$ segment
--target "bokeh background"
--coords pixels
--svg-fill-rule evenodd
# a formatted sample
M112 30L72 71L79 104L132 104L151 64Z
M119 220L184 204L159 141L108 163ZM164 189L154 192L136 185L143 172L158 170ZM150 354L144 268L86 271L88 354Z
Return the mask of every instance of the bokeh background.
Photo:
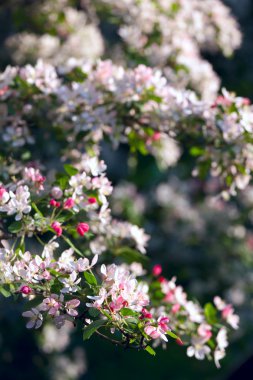
M108 165L108 176L116 187L112 200L112 209L115 216L143 226L152 237L149 248L149 254L153 263L162 263L166 277L176 275L179 281L192 296L205 303L218 293L233 303L241 318L241 328L236 335L220 370L216 370L213 363L201 362L187 358L184 348L172 344L166 351L158 350L156 358L149 358L146 353L125 351L98 339L83 343L80 336L73 327L68 326L59 332L52 325L46 325L42 331L28 331L20 315L24 306L9 299L0 298L0 379L7 380L50 379L55 380L130 379L189 380L198 378L206 380L229 380L249 378L246 371L253 373L253 304L252 300L253 286L253 185L228 202L212 200L218 185L213 180L203 181L191 178L192 162L188 155L184 153L177 167L162 171L151 157L131 157L126 146L114 152L104 144L103 155ZM0 5L0 69L9 64L34 63L39 56L57 64L63 64L72 54L77 58L94 60L100 57L112 57L120 62L124 60L118 45L116 26L105 14L94 15L91 1L67 1L1 0ZM243 35L242 45L229 59L216 52L203 52L203 56L211 63L221 79L221 85L253 101L253 2L249 0L226 0L227 4L238 21ZM68 11L67 22L65 10L70 8L75 11ZM135 65L134 59L130 56L130 64ZM44 35L43 43L37 40Z

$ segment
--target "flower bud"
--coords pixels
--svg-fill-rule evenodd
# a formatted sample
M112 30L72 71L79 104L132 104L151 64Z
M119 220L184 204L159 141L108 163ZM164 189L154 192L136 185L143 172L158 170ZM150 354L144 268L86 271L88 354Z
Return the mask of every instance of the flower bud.
M29 286L25 285L23 285L20 289L19 291L23 294L28 295L32 292L32 290Z
M88 199L88 203L91 204L95 204L97 201L95 197L89 197Z
M56 201L55 199L51 199L49 203L50 205L50 206L58 208L60 207L60 202Z
M63 193L60 187L55 186L55 187L52 188L51 193L52 197L56 199L60 199L62 197Z
M161 265L158 264L154 266L152 270L152 274L156 277L160 275L162 273L162 269Z
M73 198L68 198L64 203L64 204L63 208L65 209L69 209L73 208L73 207L75 203Z
M51 226L51 227L55 232L58 237L62 235L62 228L60 223L56 221L52 223Z
M79 223L77 226L76 230L77 232L80 236L84 236L85 233L89 231L89 225L86 223Z

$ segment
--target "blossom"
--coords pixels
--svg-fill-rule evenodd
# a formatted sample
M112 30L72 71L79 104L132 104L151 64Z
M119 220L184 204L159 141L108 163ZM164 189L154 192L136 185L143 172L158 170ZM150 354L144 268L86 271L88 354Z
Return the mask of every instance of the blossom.
M42 176L41 172L39 170L32 167L28 168L26 167L24 170L23 176L25 180L31 181L34 185L36 190L39 191L44 190L43 182L44 183L46 179L46 177Z
M198 330L197 330L200 337L204 338L205 341L208 341L212 336L212 331L211 333L212 328L211 326L205 323L202 323L198 328Z
M22 315L24 317L30 318L30 320L26 325L26 327L30 329L33 328L37 329L42 326L43 317L41 313L40 313L38 309L34 308L33 308L29 311L23 312Z
M48 314L54 316L57 314L61 306L61 301L60 303L58 295L54 294L51 295L51 296L44 299L42 303L41 305L40 303L39 309L42 311L48 311Z
M191 357L194 356L199 360L203 360L205 357L209 355L211 351L210 347L204 344L204 341L202 337L193 337L191 341L192 345L187 348L187 356Z
M73 271L69 276L70 277L64 278L60 278L59 280L63 285L64 283L64 288L61 289L61 292L64 293L76 292L78 290L78 286L76 286L80 283L81 279L82 278L77 278L77 272Z
M221 311L222 316L226 321L233 329L238 329L239 325L239 316L235 314L234 313L234 309L231 304L226 304L220 297L216 296L214 299L214 303L218 310Z
M10 197L8 192L4 187L0 186L0 205L2 205L8 202L8 201Z
M169 329L168 324L169 320L168 317L159 317L157 323L158 321L158 326L154 326L150 324L150 321L144 329L145 333L151 337L152 339L156 339L160 338L167 342L168 340L165 334Z
M71 300L66 302L65 306L66 310L69 315L74 317L78 315L77 309L76 311L75 309L80 305L80 301L77 299L73 299Z
M23 216L23 214L27 214L31 211L30 200L30 193L28 187L29 186L18 186L15 192L15 193L11 191L9 193L10 198L8 202L4 205L0 207L0 211L5 212L8 214L6 215L11 215L16 214L15 219L17 221L21 220Z

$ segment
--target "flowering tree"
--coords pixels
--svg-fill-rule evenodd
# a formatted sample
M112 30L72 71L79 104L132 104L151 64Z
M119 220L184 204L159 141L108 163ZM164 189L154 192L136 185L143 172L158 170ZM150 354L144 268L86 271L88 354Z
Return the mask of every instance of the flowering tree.
M109 202L113 187L106 175L106 165L100 156L102 143L107 142L114 149L125 143L133 154L153 155L160 167L165 168L176 165L182 155L190 155L194 163L191 173L204 179L211 176L217 179L217 193L226 200L248 185L252 170L252 138L253 108L247 99L228 93L224 88L218 96L218 81L209 64L200 57L201 48L218 48L228 55L240 44L240 34L226 7L218 1L144 1L104 1L84 2L82 11L70 8L66 2L46 2L40 10L48 22L40 25L41 35L31 37L39 47L39 56L47 44L53 49L34 65L8 66L0 77L1 146L0 201L0 232L2 247L0 251L0 291L5 296L25 297L28 310L22 314L28 319L27 328L40 328L44 320L51 319L59 330L69 321L82 330L84 341L95 334L119 346L144 350L155 356L155 347L174 339L176 343L187 346L187 355L198 359L213 358L218 368L228 345L227 337L228 329L238 329L239 319L232 306L217 296L202 308L198 302L190 300L182 287L176 284L176 278L168 279L162 276L162 266L156 265L150 270L146 253L149 237L140 226L112 218ZM130 65L141 60L133 69L108 60L85 60L71 49L79 31L70 27L72 22L87 20L94 26L102 16L109 22L114 17L121 53L121 59ZM22 61L28 52L22 43L26 41L27 35L5 42L10 47L21 41L13 60ZM111 56L117 62L117 45ZM70 54L76 58L65 61Z

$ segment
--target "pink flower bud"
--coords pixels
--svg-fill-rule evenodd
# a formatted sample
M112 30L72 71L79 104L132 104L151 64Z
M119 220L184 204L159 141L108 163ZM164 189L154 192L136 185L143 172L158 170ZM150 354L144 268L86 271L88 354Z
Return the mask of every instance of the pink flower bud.
M4 194L6 193L6 189L4 187L0 186L0 199L2 199Z
M152 319L153 316L152 315L147 309L143 308L142 311L142 316L140 316L140 319L145 319L143 318Z
M91 204L95 204L97 201L95 197L91 197L89 198L88 199L88 203Z
M60 199L62 197L63 193L63 192L60 187L55 186L55 187L52 188L51 193L52 197L56 199Z
M158 279L159 282L162 283L166 282L166 278L162 276L161 275Z
M179 346L183 346L184 345L183 341L179 338L177 340L176 338L176 342Z
M229 304L230 305L226 305L224 309L222 311L222 316L225 320L229 315L233 314L233 309L231 305Z
M160 327L163 332L164 332L168 331L169 327L168 328L169 318L167 317L160 317L158 320L159 327Z
M49 203L52 207L54 207L59 208L60 206L60 202L56 201L55 199L51 199Z
M32 291L32 289L28 286L27 285L23 285L20 289L20 291L22 294L29 295Z
M243 98L243 105L250 105L251 103L249 98Z
M77 232L80 236L84 236L85 233L89 231L89 225L86 223L79 223L77 226L76 230Z
M73 198L68 198L64 203L64 209L69 209L73 208L73 207L75 203Z
M153 142L154 141L156 141L160 140L161 136L161 133L159 132L155 132L152 137Z
M179 311L180 307L180 304L174 304L171 311L173 311L171 312L175 314Z
M58 237L62 235L62 228L60 223L56 221L52 223L51 226L51 227L55 232Z
M156 277L160 275L162 273L162 269L161 265L158 264L154 266L152 270L152 274Z

